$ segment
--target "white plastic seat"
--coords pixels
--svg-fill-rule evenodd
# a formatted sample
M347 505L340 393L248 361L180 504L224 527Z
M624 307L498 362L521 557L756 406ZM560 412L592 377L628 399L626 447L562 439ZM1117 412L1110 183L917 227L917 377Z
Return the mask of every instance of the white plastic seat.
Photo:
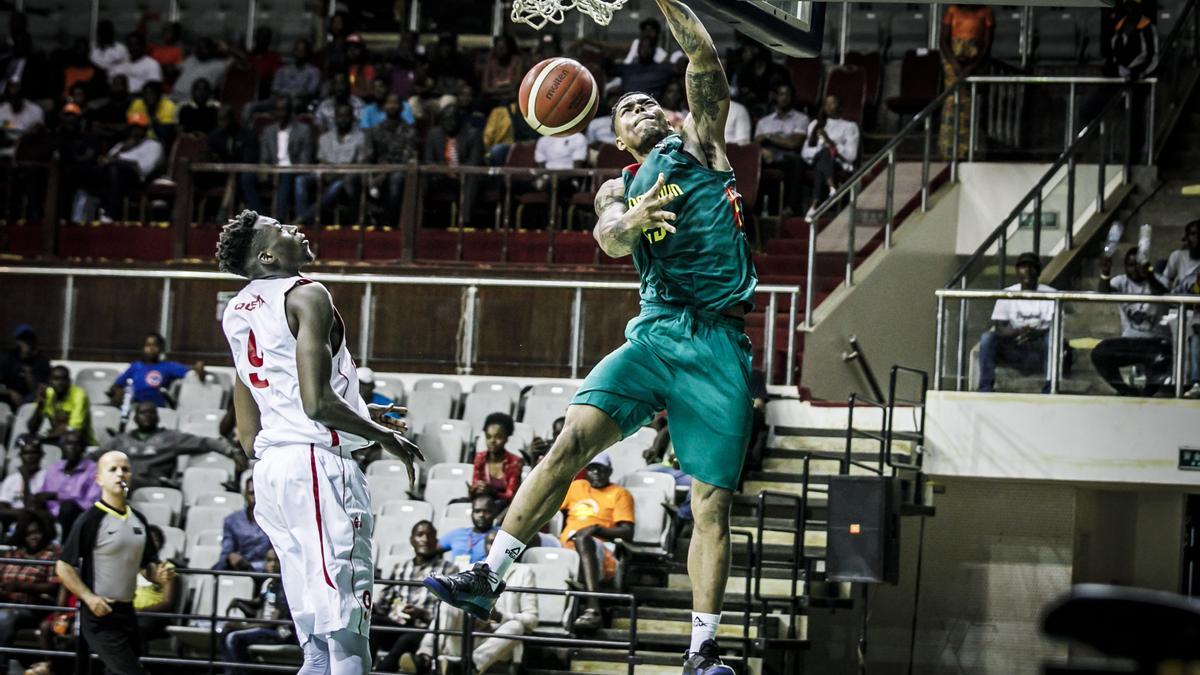
M376 375L376 385L379 390L394 401L398 405L403 405L406 398L406 388L403 381L399 375L393 375L378 373Z
M199 546L193 547L186 553L187 563L189 567L200 569L212 568L220 559L221 545L215 546ZM211 608L211 597L207 605ZM206 585L201 581L202 586Z
M560 536L564 526L565 518L562 511L556 511L555 515L550 520L547 527L549 531L548 533L555 537L556 539Z
M166 429L178 429L179 419L179 413L174 409L163 407L159 407L157 411L159 419L159 426Z
M223 529L208 529L196 532L191 538L186 540L188 551L199 546L215 546L220 547L223 539Z
M665 549L668 528L667 512L661 501L661 490L657 488L632 487L627 489L634 499L635 515L633 543L657 546Z
M457 411L462 395L462 388L460 383L456 380L448 378L423 378L415 382L412 390L414 399L418 398L427 393L446 393L450 398L453 409ZM454 416L454 411L449 416Z
M177 407L180 411L190 411L216 409L223 409L227 401L227 394L231 386L222 384L215 374L208 373L205 382L200 382L194 371L188 373L182 380L178 390Z
M144 505L159 504L165 504L170 511L172 518L176 518L181 513L183 504L183 496L180 490L167 487L144 487L135 489L130 496L130 502L136 508L143 510Z
M579 390L579 385L563 382L543 382L532 386L528 396L547 396L571 398Z
M427 422L420 430L420 434L417 440L427 464L456 463L462 461L463 451L472 436L469 425L462 420L446 419L440 419Z
M483 425L487 417L494 413L502 413L511 415L513 411L513 403L507 392L492 393L488 392L473 392L467 395L464 406L463 419L474 433L484 433Z
M180 412L179 430L199 436L216 438L220 436L220 423L224 416L224 411L219 409L200 409Z
M186 545L186 537L185 533L182 529L175 527L158 525L162 529L164 540L164 545L173 548L177 553L184 552Z
M188 509L184 530L186 541L190 542L194 540L198 534L206 530L223 530L223 521L231 513L237 510L236 506L231 509L221 506L213 506L196 506Z
M189 500L192 495L215 492L223 492L225 489L223 484L229 479L230 473L224 468L217 468L205 466L190 466L183 471L181 486L185 501Z
M373 511L382 507L383 503L391 499L406 499L413 489L403 468L399 472L387 473L376 473L367 475L368 490L371 496Z
M647 463L641 453L651 447L657 435L656 431L648 427L642 427L637 432L608 448L606 452L612 461L613 468L611 480L619 483L625 475L642 469Z
M566 564L552 563L531 563L529 554L535 551L558 551L574 554L574 550L535 548L526 550L521 564L526 566L533 572L538 588L564 590L569 589L568 580L574 578L574 572L568 571L578 569L578 563L569 568ZM564 595L538 593L536 595L537 601L539 624L543 626L559 626L564 624L568 615L568 597Z
M640 488L655 489L661 492L663 500L669 503L674 503L675 487L675 479L669 474L646 470L633 472L626 475L621 479L620 484L627 488Z
M413 524L422 520L428 520L432 522L434 514L433 508L428 502L406 499L390 499L385 501L379 511L378 517L402 516L411 520Z
M444 391L414 391L409 398L407 405L408 410L406 418L410 437L424 431L425 425L433 421L448 419L453 417L453 404L450 394Z
M425 504L425 508L414 506L413 510L378 516L375 523L375 538L380 554L386 554L394 544L401 542L408 545L412 532L413 527L422 520L431 520L432 506Z
M579 556L577 552L571 549L561 548L535 547L526 549L522 555L521 562L525 564L536 565L552 565L568 571L568 578L575 579L579 569Z
M470 484L473 474L473 465L466 463L442 463L431 466L429 472L429 480L455 480L464 481Z
M235 511L244 505L244 499L241 493L225 491L202 493L189 496L189 507L200 506L208 506L231 507Z
M526 400L523 415L521 421L531 426L537 436L548 438L551 434L552 427L555 420L564 416L570 401L570 396L553 396L531 395Z
M407 481L407 469L403 461L398 459L379 459L367 465L366 476L379 475L397 475L404 476ZM422 477L421 464L414 464L414 474L418 485ZM392 499L403 499L407 497L400 495L389 495L385 494L377 495L373 495L373 500L376 496L385 500ZM410 491L411 487L405 490Z
M148 524L157 526L165 530L166 528L177 529L171 527L175 521L176 515L168 504L160 502L146 502L148 503L133 504L133 507L145 517Z
M59 446L51 444L43 443L42 448L44 453L39 467L44 470L50 467L62 459L62 451Z
M118 408L106 405L97 405L93 403L90 408L93 433L99 446L103 446L112 438L110 431L118 428L120 421L120 412Z
M31 402L20 405L17 410L11 426L12 432L9 439L8 448L11 455L16 448L16 439L23 434L27 433L29 420L33 415L36 409L36 404Z
M202 454L188 456L184 470L185 471L190 468L201 468L218 469L224 472L226 476L225 481L233 478L237 471L236 462L230 457L214 452L209 452Z
M217 617L231 616L235 618L241 617L241 614L228 615L227 611L231 601L235 599L253 599L254 585L254 579L248 577L222 575L215 577L217 585L218 583L216 602ZM202 615L208 615L212 613L213 607L212 586L214 577L205 577L197 590L197 600L194 613Z
M440 512L435 524L440 535L464 527L473 527L473 522L471 517L472 509L472 504L468 502L456 502L445 506Z
M81 387L87 394L92 407L109 401L108 393L118 376L124 370L114 367L86 367L78 370L74 375L74 385Z
M498 379L493 380L482 380L475 383L472 388L472 393L506 394L509 398L513 407L519 402L522 388L518 382L512 380Z
M431 504L435 514L441 513L447 504L454 500L468 497L469 486L466 481L455 479L448 480L429 480L425 488L425 500Z

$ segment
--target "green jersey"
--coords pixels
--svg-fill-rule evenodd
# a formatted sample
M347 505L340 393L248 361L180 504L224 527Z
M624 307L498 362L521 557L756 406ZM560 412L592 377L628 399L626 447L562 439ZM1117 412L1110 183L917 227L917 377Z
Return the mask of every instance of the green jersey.
M634 264L640 275L642 304L664 303L721 313L740 304L750 307L757 282L750 247L743 230L742 203L732 171L719 171L706 167L684 150L683 137L673 133L657 144L641 164L626 168L623 173L624 191L629 207L634 206L642 194L653 187L660 173L665 176L663 191L675 196L664 208L677 216L673 223L677 231L674 235L661 228L645 231L633 253Z

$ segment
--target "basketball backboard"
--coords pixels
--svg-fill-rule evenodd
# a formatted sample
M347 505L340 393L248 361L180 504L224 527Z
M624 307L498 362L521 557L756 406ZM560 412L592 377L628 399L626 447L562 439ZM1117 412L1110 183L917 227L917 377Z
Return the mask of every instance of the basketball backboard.
M824 29L825 3L793 0L690 0L689 4L704 12L729 24L735 29L779 52L796 57L812 57L820 55Z

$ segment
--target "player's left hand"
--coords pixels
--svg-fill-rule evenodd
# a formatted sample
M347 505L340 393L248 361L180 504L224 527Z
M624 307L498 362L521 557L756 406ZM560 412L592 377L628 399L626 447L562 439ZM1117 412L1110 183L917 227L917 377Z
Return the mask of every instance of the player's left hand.
M393 431L400 433L407 433L407 425L405 421L396 417L386 417L390 412L402 416L407 414L407 408L389 404L384 405L380 404L368 404L368 408L371 419Z

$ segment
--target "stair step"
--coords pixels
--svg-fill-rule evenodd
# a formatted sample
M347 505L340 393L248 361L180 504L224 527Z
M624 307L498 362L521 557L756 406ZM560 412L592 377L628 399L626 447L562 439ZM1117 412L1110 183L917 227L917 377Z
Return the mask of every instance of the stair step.
M586 649L573 653L571 663L571 673L590 673L620 675L628 673L627 652ZM678 675L682 664L682 651L669 652L639 651L636 656L637 662L634 672L638 675ZM734 667L739 672L745 672L744 661L740 656L726 654L721 657L724 662Z
M743 485L743 492L748 495L756 495L763 490L792 494L800 496L802 491L802 483L787 481L776 481L746 480ZM811 505L824 506L827 502L827 496L825 492L812 490L810 485L808 500Z

